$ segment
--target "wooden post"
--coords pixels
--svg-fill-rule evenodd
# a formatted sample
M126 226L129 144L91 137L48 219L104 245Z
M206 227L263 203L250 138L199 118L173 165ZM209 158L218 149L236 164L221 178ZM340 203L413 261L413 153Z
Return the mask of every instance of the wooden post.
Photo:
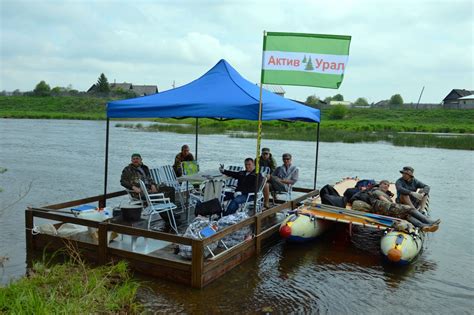
M191 283L192 287L197 288L202 288L203 284L203 268L204 250L203 245L201 240L196 240L192 239L192 262Z
M25 221L26 245L27 253L32 251L34 248L33 238L32 231L34 224L33 210L29 209L25 210Z
M257 215L255 219L255 228L256 246L256 254L259 255L261 251L261 239L260 235L261 231L261 220L260 215Z
M107 260L107 250L108 246L107 233L107 223L101 222L100 224L99 222L98 235L98 261L99 265L101 265L106 264Z

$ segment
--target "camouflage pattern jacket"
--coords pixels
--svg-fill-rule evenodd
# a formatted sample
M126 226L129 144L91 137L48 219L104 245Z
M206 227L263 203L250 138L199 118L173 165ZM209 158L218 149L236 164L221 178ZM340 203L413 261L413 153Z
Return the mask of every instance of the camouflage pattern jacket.
M123 169L120 182L122 186L127 189L131 190L133 186L140 188L139 179L140 179L144 182L148 189L153 185L157 185L152 178L148 167L143 164L137 168L133 164L129 164L128 166Z

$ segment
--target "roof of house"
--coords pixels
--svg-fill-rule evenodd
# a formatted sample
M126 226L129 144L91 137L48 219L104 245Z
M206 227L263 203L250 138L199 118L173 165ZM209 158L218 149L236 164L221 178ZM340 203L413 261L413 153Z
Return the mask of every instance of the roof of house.
M156 85L133 85L132 87L132 91L136 93L137 95L141 96L146 95L150 95L158 93L158 89Z
M448 100L458 99L458 98L474 94L474 91L462 89L453 89L443 100L443 101Z
M459 100L463 100L474 99L474 94L470 94L472 95L463 96L465 97L460 97Z
M273 85L263 84L262 87L267 90L276 94L284 94L287 92L281 87L283 86L277 85Z
M132 88L132 83L128 83L124 82L122 83L113 83L109 84L111 90L121 89L126 91Z

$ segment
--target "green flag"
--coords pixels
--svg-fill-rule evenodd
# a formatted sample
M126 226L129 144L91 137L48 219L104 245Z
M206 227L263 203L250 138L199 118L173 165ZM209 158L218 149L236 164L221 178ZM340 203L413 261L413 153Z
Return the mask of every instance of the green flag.
M311 86L329 88L338 88L342 82L348 60L351 36L291 33L268 32L264 38L262 73L262 83L288 85Z

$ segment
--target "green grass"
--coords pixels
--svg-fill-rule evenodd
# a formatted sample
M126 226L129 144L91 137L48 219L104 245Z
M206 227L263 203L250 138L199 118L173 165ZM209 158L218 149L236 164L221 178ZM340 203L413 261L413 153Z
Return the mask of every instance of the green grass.
M142 311L141 305L137 303L135 297L139 284L131 279L125 262L120 262L114 265L109 265L95 268L91 268L80 262L69 262L51 265L36 262L28 276L11 283L5 287L0 287L0 314L79 314L120 313L135 314Z

